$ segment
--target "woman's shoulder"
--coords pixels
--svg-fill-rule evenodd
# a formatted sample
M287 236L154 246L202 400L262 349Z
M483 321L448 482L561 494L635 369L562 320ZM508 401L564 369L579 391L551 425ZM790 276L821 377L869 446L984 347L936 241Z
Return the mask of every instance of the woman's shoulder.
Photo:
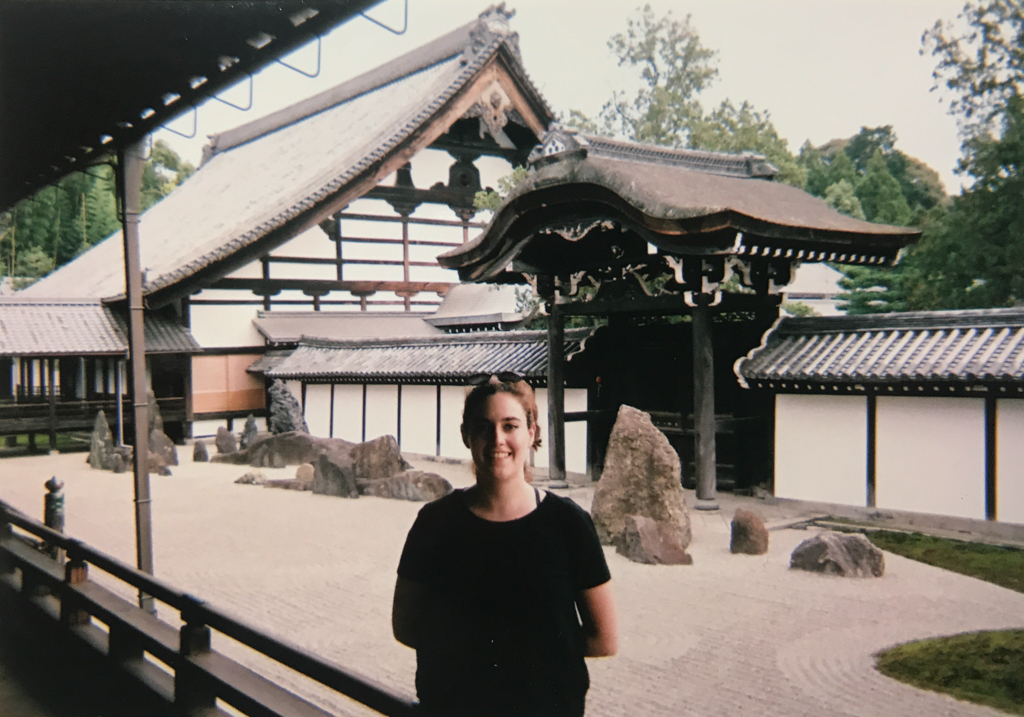
M465 489L454 489L452 492L440 498L423 505L419 511L418 520L428 520L443 519L463 509L465 505L465 499L464 497Z
M592 522L590 514L577 503L568 497L558 495L547 490L543 504L550 506L550 512L554 515L561 517L566 520L579 521L586 523Z

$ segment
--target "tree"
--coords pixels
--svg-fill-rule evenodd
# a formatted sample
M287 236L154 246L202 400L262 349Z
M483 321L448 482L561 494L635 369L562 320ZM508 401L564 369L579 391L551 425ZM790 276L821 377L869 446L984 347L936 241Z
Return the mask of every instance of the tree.
M865 216L858 198L852 185L844 179L828 187L825 193L825 201L839 212L857 219L864 220Z
M882 148L876 148L872 157L868 162L865 174L857 184L855 192L863 210L864 215L869 221L904 226L910 222L912 215L899 184L888 171Z
M628 22L626 32L613 35L608 44L621 66L638 67L643 86L632 99L618 90L602 109L598 123L577 110L571 110L566 123L586 132L601 131L640 142L718 151L762 153L779 170L778 181L802 187L806 179L806 170L800 166L772 124L768 113L757 110L746 101L737 106L727 99L706 115L698 97L717 77L718 71L714 64L716 52L704 47L688 16L682 21L676 20L670 11L658 19L647 4Z

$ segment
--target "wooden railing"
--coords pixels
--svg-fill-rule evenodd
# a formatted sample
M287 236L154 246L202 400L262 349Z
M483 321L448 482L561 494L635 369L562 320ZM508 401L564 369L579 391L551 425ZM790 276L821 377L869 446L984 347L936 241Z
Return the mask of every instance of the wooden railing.
M85 544L52 530L0 501L0 588L17 595L26 608L35 608L62 627L68 639L77 639L92 648L96 656L152 692L172 713L208 717L228 715L216 705L218 699L245 714L263 717L326 717L330 714L211 648L212 630L228 636L279 663L379 712L396 717L416 714L416 703L363 676L340 668L302 648L273 637L202 601ZM182 628L175 628L87 578L90 566L105 572L134 589L143 592L180 613ZM60 549L67 555L63 564L39 549L44 546L49 550ZM147 652L173 671L171 675L147 657ZM103 623L107 629L100 629L93 621Z
M117 404L115 396L106 399L82 400L57 399L52 405L44 401L24 401L0 400L0 436L28 432L91 430L98 411L103 409L112 428L115 420ZM157 399L163 418L173 421L184 420L186 411L185 399L180 397ZM127 424L131 424L132 408L129 398L123 397L122 408Z

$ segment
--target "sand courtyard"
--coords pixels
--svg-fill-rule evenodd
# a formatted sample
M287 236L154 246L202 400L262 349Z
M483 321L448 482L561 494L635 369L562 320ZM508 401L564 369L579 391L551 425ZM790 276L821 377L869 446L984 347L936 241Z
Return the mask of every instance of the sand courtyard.
M588 660L591 676L587 715L606 717L625 715L997 715L1002 713L903 685L873 670L873 653L907 640L976 630L1024 627L1024 595L886 553L886 575L878 579L844 579L789 570L789 553L815 529L774 529L766 556L737 556L729 554L730 507L740 503L762 515L769 527L783 525L797 517L756 499L731 499L718 514L693 513L693 566L649 566L632 563L606 547L619 614L622 646L616 657ZM233 483L247 467L191 462L191 448L179 448L180 464L169 477L151 476L155 575L271 633L410 696L414 695L415 654L394 640L390 630L390 605L397 563L406 533L422 504L368 497L352 500ZM54 475L65 482L66 533L133 565L135 560L132 475L90 470L82 453L0 459L0 499L32 516L41 518L45 480ZM215 633L214 646L329 711L343 716L372 713ZM457 487L472 484L468 467L413 459L415 467L443 474ZM89 576L132 600L134 594L95 569ZM560 490L588 509L593 489ZM269 478L292 478L295 467L263 470ZM175 611L161 605L160 618L179 625Z

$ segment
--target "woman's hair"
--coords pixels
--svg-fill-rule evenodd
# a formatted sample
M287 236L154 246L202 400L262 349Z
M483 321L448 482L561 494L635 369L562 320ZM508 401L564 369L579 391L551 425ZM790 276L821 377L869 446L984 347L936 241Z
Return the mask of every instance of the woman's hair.
M535 427L535 436L532 447L535 451L541 445L540 428L538 421L538 410L535 395L533 390L526 381L504 382L492 376L491 381L475 386L466 397L462 419L464 443L469 447L468 431L484 413L486 403L488 398L499 393L504 393L513 396L522 406L526 416L528 428Z

